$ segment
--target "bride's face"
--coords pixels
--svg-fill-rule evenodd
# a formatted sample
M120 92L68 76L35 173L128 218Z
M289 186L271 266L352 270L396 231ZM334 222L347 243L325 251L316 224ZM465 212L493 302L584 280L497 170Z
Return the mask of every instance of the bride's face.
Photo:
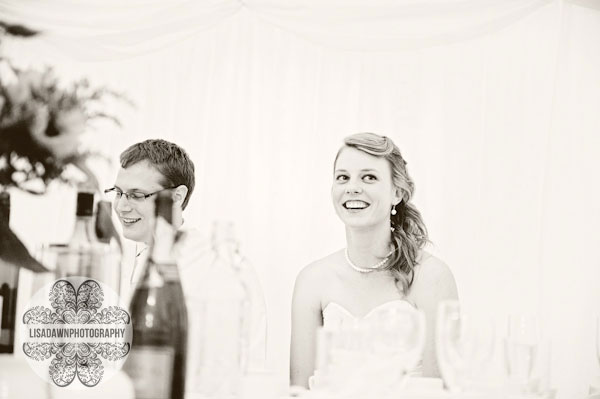
M393 204L398 203L400 199L397 195L397 191L392 182L391 166L386 159L370 155L351 147L341 149L334 168L334 179L331 190L333 203L337 214L347 227L370 227L385 223L389 226L390 222L390 211Z

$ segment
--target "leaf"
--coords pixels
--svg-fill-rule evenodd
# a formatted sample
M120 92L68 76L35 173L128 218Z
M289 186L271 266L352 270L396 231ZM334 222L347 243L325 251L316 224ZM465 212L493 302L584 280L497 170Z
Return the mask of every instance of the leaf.
M0 21L0 28L4 29L6 33L13 36L28 37L34 36L40 33L40 32L33 30L22 25L10 24Z

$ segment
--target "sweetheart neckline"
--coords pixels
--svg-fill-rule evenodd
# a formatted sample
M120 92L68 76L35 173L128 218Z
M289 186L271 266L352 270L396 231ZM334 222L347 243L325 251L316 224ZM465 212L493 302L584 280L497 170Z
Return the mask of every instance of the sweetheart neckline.
M372 313L381 308L397 302L403 302L410 306L411 308L415 308L410 302L404 299L393 299L395 300L390 300L377 305L370 310L362 316L357 316L351 312L346 308L342 305L335 301L331 301L321 310L323 315L331 305L335 305L347 314L355 319L360 320L364 319L371 315Z

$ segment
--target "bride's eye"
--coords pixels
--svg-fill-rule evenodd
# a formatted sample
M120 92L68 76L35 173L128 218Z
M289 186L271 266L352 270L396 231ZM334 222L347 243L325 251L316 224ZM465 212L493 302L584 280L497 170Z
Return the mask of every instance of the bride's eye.
M377 177L375 175L371 174L366 174L368 175L363 176L363 180L367 182L372 182L377 180Z
M339 182L344 182L348 180L348 176L343 174L342 174L335 176L335 180Z

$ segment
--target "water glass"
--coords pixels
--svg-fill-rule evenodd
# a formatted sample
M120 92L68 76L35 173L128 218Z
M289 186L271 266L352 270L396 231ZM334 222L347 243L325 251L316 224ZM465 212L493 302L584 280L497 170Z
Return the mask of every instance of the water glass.
M371 325L369 341L371 354L375 360L385 359L396 364L400 371L405 374L416 372L420 365L425 342L425 316L423 312L411 309L388 308L383 311L379 311L376 316Z
M333 396L356 395L369 396L380 396L402 389L408 374L419 366L422 356L425 338L425 317L421 311L406 309L386 309L367 319L358 319L352 324L346 324L331 328L321 328L318 332L317 347L316 370L310 381L311 389L323 392Z
M445 301L439 304L436 325L436 348L438 363L445 384L451 392L460 392L469 391L482 376L493 356L495 338L494 327L491 319L483 316L477 317L469 315L462 311L458 301Z

